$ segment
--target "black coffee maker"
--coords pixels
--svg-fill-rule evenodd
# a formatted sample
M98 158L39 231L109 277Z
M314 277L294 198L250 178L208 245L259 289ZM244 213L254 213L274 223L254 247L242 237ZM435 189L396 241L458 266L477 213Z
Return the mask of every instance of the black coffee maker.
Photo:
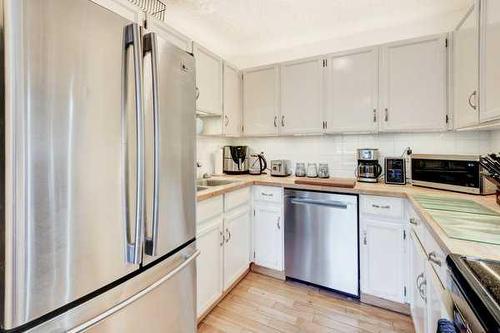
M227 174L245 174L249 172L249 151L248 146L224 146L223 151L223 172Z

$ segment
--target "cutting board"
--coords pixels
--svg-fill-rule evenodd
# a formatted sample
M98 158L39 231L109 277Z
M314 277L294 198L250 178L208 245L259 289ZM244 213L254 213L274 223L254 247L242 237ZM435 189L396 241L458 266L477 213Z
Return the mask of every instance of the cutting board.
M336 187L345 188L354 188L357 181L353 178L339 178L333 177L331 178L303 178L295 180L295 184L311 185L320 186Z

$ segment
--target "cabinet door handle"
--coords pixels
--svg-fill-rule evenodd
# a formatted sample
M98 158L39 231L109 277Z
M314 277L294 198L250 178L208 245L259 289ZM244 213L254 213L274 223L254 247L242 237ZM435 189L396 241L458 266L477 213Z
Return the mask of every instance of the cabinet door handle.
M439 257L435 251L433 251L428 254L428 260L433 263L441 267L442 266L442 262L439 258Z
M282 127L285 127L285 122L284 119L285 121L285 116L283 115L282 114L281 123Z
M225 121L225 127L227 127L229 123L229 117L226 115L224 115Z
M281 217L278 217L277 220L277 228L280 230L281 229L280 222Z
M367 245L367 233L365 230L363 233L363 244L366 245Z
M198 100L200 95L200 91L198 87L195 88L196 92L196 100Z
M389 205L383 205L381 206L376 204L372 204L372 207L375 208L385 209L389 209L392 207Z
M384 118L385 122L388 122L389 119L388 108L385 108L385 116Z
M225 237L223 232L221 231L219 231L220 236L222 240L219 245L222 247L225 241Z
M477 92L478 91L473 91L471 95L470 95L468 99L468 103L472 109L477 110L477 106L475 102L473 105L472 102L472 98L473 96L476 103Z
M274 119L274 127L277 127L277 116L275 116Z
M226 232L228 236L226 240L226 244L227 243L231 240L231 234L229 230L229 229L226 228Z
M412 218L409 219L410 224L417 226L418 224L417 220L416 219L412 217Z
M377 121L377 110L375 109L373 109L373 122L376 123Z

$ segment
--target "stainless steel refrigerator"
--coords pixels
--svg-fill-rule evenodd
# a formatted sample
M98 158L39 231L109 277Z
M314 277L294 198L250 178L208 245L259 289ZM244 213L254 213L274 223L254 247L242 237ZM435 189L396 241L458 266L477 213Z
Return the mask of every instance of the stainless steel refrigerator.
M1 215L0 231L2 243L0 247L1 325L3 330L55 332L71 331L112 332L194 332L196 328L195 169L195 71L193 55L180 50L156 34L145 29L89 0L1 0L1 42L2 109L0 125L3 150L1 154Z

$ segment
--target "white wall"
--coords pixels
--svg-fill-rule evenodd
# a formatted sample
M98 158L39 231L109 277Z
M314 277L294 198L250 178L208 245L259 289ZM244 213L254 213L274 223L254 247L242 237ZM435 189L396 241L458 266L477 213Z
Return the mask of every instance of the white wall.
M201 168L198 168L198 172L197 178L201 177L205 173L214 174L215 156L216 150L226 145L232 144L229 138L208 137L198 136L197 139L197 162L201 163Z
M500 130L496 130L496 131L491 132L491 151L496 152L500 152Z
M379 148L382 161L384 156L400 156L405 148L410 146L414 153L472 154L480 154L495 150L492 145L492 139L496 134L497 142L500 142L500 130L493 135L490 131L483 132L455 132L437 133L357 135L311 136L283 137L223 139L217 138L199 138L198 143L199 151L198 155L199 159L204 166L204 172L213 172L213 155L218 148L226 144L248 145L255 152L263 152L268 160L277 159L291 159L293 168L296 162L313 162L317 163L324 162L329 164L331 176L346 177L353 177L356 164L356 149L366 147ZM499 143L496 150L500 150Z

